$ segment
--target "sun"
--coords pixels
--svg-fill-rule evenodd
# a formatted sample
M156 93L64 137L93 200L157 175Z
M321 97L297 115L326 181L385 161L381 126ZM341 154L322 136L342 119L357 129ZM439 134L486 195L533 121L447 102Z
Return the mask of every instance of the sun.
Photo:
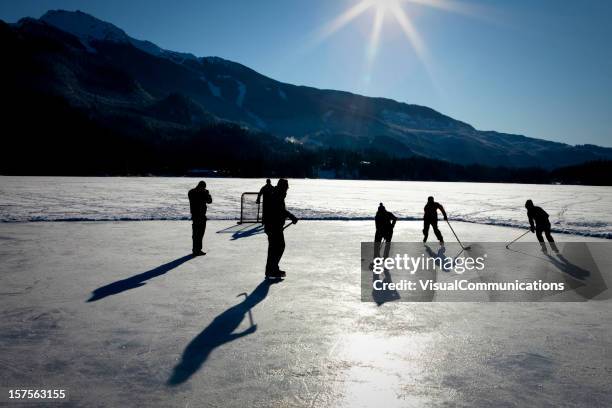
M428 72L430 64L427 50L421 37L410 17L407 5L411 4L439 9L450 12L472 15L474 11L455 0L360 0L343 12L322 28L318 36L320 42L326 39L361 15L368 11L374 11L374 18L370 35L366 48L366 54L367 66L369 70L377 54L383 25L386 19L393 20L401 29L419 59Z
M339 15L322 29L320 35L320 40L327 38L367 11L374 10L374 20L372 24L372 29L367 46L366 53L369 66L376 56L381 33L385 18L388 16L393 18L400 27L419 56L420 60L425 60L424 49L421 39L418 33L407 14L404 8L404 3L411 1L419 3L437 2L441 0L361 0Z

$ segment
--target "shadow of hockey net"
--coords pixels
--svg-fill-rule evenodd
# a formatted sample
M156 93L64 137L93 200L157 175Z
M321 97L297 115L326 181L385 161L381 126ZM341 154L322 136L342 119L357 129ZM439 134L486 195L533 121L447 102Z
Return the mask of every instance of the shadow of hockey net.
M258 192L246 192L241 195L241 207L239 224L246 223L262 223L262 204L257 202Z

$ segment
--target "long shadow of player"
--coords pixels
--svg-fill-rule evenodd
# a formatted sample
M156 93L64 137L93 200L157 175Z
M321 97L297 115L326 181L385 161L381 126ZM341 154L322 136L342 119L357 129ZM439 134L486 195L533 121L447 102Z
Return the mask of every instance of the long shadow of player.
M429 257L435 259L440 266L442 270L447 273L452 271L452 269L449 265L451 264L446 261L447 259L455 259L459 257L459 255L464 251L463 247L454 257L446 257L446 247L440 246L437 252L433 251L430 246L426 244L425 247L427 253Z
M570 276L574 278L574 279L583 280L590 276L590 271L582 268L574 264L568 260L562 255L560 254L556 257L546 254L550 261L556 268Z
M193 255L186 255L172 261L140 274L121 280L109 284L96 289L92 293L91 297L86 302L91 302L132 289L145 285L145 280L146 281L164 274L193 258Z
M400 296L397 290L393 289L375 290L373 287L372 292L372 297L376 304L380 306L385 303L395 301L400 299ZM393 283L392 278L390 272L385 268L382 274L372 273L372 282L379 280L383 283Z
M400 299L400 296L397 290L393 289L394 290L389 289L375 290L373 286L372 291L372 297L378 307L382 305L382 304ZM379 259L381 246L383 247L383 258L385 259L389 257L391 247L391 243L384 239L383 241L374 243L374 257ZM382 274L372 273L372 282L381 281L381 287L383 283L392 283L392 276L388 269L384 268Z
M552 264L558 269L579 282L573 282L570 280L566 280L567 285L586 300L594 298L599 295L598 300L606 300L611 298L610 294L599 296L608 289L599 269L593 259L587 247L584 243L580 246L574 245L571 248L574 256L579 255L578 259L582 266L579 266L567 259L565 255L559 254L555 257L548 255Z
M569 260L567 256L556 251L556 257L544 251L544 256L540 256L521 251L508 248L510 251L534 258L540 259L548 262L554 266L556 270L566 275L565 282L569 290L573 290L586 300L595 298L597 295L599 300L610 299L611 295L598 296L607 290L607 286L585 243L574 243L572 244L567 244L564 249L570 252L571 256L578 259L581 265L579 266Z
M226 310L220 314L188 344L183 353L181 360L174 368L172 375L167 381L167 385L174 386L184 383L196 372L200 369L214 349L232 341L255 332L257 327L251 320L251 327L241 332L234 333L234 331L240 324L246 315L252 308L265 299L268 294L270 286L278 281L264 280L240 303Z
M536 255L515 249L509 248L505 248L509 251L534 258L549 262L555 266L559 270L575 279L580 280L584 280L590 275L590 271L582 268L574 264L568 260L561 254L556 251L557 257L551 255L547 252L543 252L543 256Z

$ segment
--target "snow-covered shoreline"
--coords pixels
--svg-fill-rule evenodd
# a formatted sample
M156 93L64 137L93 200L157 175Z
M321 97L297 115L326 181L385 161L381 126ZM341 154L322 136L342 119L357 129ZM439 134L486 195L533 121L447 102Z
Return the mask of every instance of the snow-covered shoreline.
M528 225L523 204L528 197L549 212L554 232L611 239L612 235L612 187L512 184L423 182L291 179L287 205L300 219L317 220L372 220L378 203L383 201L387 208L402 220L419 220L426 197L432 195L445 206L452 220L480 224L524 228ZM134 177L11 177L1 176L0 181L0 222L85 221L150 221L189 220L186 192L198 181L192 178ZM208 218L212 220L237 220L240 214L240 196L243 192L256 191L264 184L262 179L209 178L207 182L214 201L209 208Z

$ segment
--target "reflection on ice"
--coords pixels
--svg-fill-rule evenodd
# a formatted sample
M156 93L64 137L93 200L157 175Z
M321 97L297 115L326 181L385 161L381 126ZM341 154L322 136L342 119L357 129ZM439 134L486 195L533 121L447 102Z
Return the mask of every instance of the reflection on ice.
M433 374L429 363L435 351L432 345L433 334L423 333L411 336L384 336L366 333L355 333L342 338L341 342L344 346L339 350L337 358L347 362L348 368L341 382L343 389L341 393L342 398L337 405L344 407L395 407L418 406L432 400L427 396L412 392L420 379Z

